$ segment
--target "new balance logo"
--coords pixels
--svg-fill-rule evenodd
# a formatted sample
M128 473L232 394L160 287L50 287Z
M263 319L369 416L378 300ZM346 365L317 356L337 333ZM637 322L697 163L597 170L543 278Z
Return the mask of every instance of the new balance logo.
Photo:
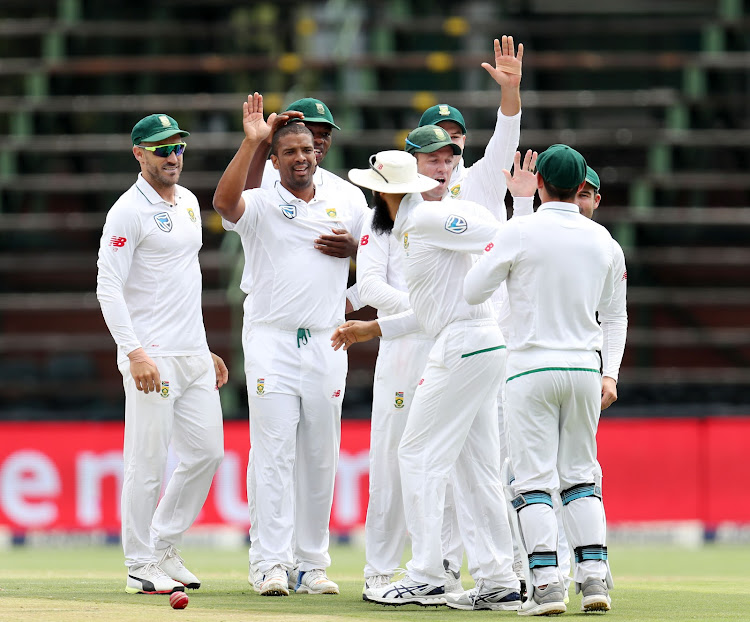
M125 237L121 237L113 236L110 241L109 246L120 248L124 247L127 240Z
M625 270L621 279L621 281L627 280L627 270Z
M334 391L331 397L333 398L337 398L340 397L341 393L341 390L338 390Z

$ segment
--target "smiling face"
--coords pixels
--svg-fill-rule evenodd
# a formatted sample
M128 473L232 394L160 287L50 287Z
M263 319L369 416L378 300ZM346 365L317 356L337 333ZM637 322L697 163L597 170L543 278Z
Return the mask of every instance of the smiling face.
M427 201L438 201L442 199L447 190L454 164L454 156L453 149L449 146L445 146L431 153L416 153L418 173L440 182L434 189L422 193L423 199Z
M156 191L171 189L178 182L183 166L184 153L178 157L174 151L166 158L160 157L147 150L134 145L133 153L140 165L143 176ZM179 133L157 142L143 142L143 146L154 146L172 144L185 141Z
M582 215L583 215L592 220L594 212L598 207L601 199L601 196L595 188L591 184L586 183L583 188L576 193L575 202L578 206Z
M465 147L466 137L460 125L453 121L442 121L437 123L437 125L443 128L448 134L452 142L461 148L461 153L463 153ZM459 164L462 155L454 155L454 168Z
M271 159L273 166L279 171L282 185L294 194L312 188L313 184L313 176L316 166L316 159L312 136L307 132L302 133L289 133L282 136L278 141Z
M313 136L314 147L317 164L320 165L332 143L332 134L333 130L332 126L326 123L318 122L304 122L305 126L312 132Z

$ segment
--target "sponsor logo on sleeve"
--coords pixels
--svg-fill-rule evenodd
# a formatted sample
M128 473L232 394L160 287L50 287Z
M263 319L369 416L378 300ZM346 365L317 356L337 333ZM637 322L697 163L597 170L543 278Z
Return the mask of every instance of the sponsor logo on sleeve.
M154 215L154 219L159 229L164 232L169 233L172 229L172 222L170 217L167 212L161 212Z
M452 233L459 234L463 233L467 230L468 226L467 222L463 217L455 215L449 215L445 223L445 229Z
M339 398L341 395L341 390L335 390L332 394L331 398Z
M124 247L127 241L126 237L112 236L109 243L109 247L113 247L113 251L117 251L120 248Z
M369 242L369 235L363 235L360 241L360 245L363 246L367 245Z
M622 276L621 281L627 280L627 270L625 270Z

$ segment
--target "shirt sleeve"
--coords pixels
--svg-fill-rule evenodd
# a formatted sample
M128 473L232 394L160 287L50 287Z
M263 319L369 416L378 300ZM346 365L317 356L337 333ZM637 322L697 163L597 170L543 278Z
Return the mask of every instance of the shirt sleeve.
M390 234L376 234L371 227L370 221L364 227L357 254L356 271L360 298L363 304L383 311L384 314L399 313L410 308L408 293L397 289L387 283L387 274L390 244Z
M357 283L355 283L347 289L346 292L346 297L352 307L352 311L356 311L360 309L364 306L359 295L359 291Z
M507 188L505 177L502 172L503 169L511 170L514 156L519 144L520 134L521 112L509 117L503 114L498 107L496 125L492 136L487 146L483 157L467 169L467 175L461 183L461 198L474 201L488 208L494 217L501 222L505 222L507 218L505 203Z
M116 344L127 355L142 346L134 331L132 321L124 297L124 287L129 275L135 251L140 241L141 233L141 226L136 209L113 209L108 214L101 237L97 264L97 288L96 293L105 322Z
M380 318L377 320L381 330L381 334L383 338L391 339L422 330L422 328L417 319L412 309L410 309L401 313Z
M415 216L415 224L417 231L424 235L434 246L452 251L481 254L497 232L501 225L490 213L486 207L470 201L460 200L438 202L425 202L418 207Z
M520 250L520 234L513 220L501 227L495 236L485 249L485 254L474 264L465 277L463 291L465 300L470 304L479 304L487 300L507 277Z
M626 303L627 273L623 250L616 241L612 240L613 248L613 262L607 277L607 281L598 311L603 333L602 362L602 374L612 378L617 381L624 352L628 322L627 318Z
M250 189L242 192L242 197L245 203L245 208L241 217L234 223L222 218L222 225L225 230L230 231L234 231L242 236L247 234L254 229L257 222L261 200L260 196L263 190L257 189Z
M513 197L513 208L512 217L534 214L533 206L534 202L534 196L530 197Z

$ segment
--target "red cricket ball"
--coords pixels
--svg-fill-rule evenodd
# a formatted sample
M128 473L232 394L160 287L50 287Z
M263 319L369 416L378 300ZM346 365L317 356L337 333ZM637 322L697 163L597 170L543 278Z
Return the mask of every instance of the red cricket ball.
M170 594L169 600L171 607L175 609L183 609L187 607L189 602L189 599L186 593L182 591L177 591Z

